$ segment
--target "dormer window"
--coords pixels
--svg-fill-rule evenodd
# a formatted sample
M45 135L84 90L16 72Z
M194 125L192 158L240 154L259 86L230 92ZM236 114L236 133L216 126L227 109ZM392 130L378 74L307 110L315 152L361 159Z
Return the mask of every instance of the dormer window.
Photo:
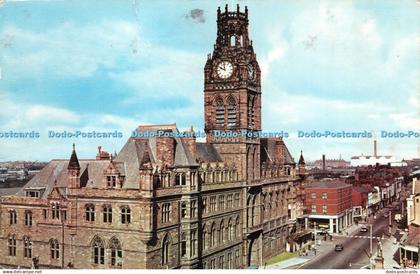
M40 192L38 191L26 191L26 197L33 197L37 198L40 197Z
M117 184L117 176L113 175L109 175L105 177L107 177L107 187L110 188L116 188Z

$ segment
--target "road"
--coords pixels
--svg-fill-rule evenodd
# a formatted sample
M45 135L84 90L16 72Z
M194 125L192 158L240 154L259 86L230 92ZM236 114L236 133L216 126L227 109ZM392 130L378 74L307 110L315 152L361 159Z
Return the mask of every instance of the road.
M329 247L325 249L320 254L308 262L300 266L299 268L306 269L344 269L353 268L358 269L369 264L370 240L369 241L370 232L362 232L358 231L357 233L352 235L353 237L342 236L336 236L333 240L333 242L322 242L321 245L325 243ZM384 234L388 232L388 218L383 217L383 213L382 211L373 223L373 237L377 237L381 238ZM334 246L339 243L342 243L344 247L344 251L335 251ZM373 241L373 253L375 253L377 249L378 240L374 238ZM361 236L363 238L359 238L353 236Z

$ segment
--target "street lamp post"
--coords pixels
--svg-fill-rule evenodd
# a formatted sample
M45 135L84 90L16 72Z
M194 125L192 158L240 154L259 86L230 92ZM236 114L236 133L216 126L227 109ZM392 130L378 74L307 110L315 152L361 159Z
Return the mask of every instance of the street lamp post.
M373 226L374 225L370 224L370 255L372 258L373 250L373 245L372 243L373 233L372 229L373 231Z

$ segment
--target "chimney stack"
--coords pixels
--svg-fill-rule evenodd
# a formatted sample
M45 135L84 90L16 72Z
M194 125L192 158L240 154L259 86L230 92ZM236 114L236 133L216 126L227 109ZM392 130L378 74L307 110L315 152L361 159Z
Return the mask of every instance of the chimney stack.
M326 169L326 163L325 154L323 154L322 157L322 170L325 171Z
M377 140L374 140L374 156L376 159L377 155Z

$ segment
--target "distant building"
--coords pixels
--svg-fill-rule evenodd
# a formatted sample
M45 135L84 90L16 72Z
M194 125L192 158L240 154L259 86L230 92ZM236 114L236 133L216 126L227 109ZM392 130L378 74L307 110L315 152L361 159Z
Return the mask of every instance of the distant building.
M312 183L305 186L305 206L307 215L305 220L306 226L311 225L312 227L315 221L319 228L327 229L331 233L336 233L340 232L345 228L349 226L353 223L352 196L352 186L344 183L338 180L333 180L329 181L321 181Z
M375 139L374 144L374 151L373 155L365 155L355 156L351 157L351 166L357 167L358 166L373 166L377 164L382 165L387 165L389 164L398 162L396 158L393 156L378 155L377 150L377 142Z
M405 267L416 268L420 266L419 258L420 238L420 186L419 173L417 173L413 179L412 188L412 193L408 199L407 197L407 221L409 230L407 238L403 242L400 246L400 256L401 262Z

